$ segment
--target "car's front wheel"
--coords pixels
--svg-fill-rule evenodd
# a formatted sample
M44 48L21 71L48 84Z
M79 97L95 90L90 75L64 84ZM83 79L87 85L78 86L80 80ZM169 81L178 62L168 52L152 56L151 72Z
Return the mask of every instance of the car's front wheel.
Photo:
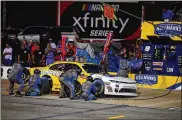
M82 88L81 84L77 81L76 80L75 87L75 94L78 95L82 92ZM70 97L70 91L68 87L66 85L64 88L64 92L66 95L66 97Z
M95 95L98 97L103 95L104 93L104 84L102 80L100 79L95 79L93 83L94 87L95 85L96 90Z
M25 68L22 73L21 75L22 81L23 79L25 84L29 81L30 75L30 71L26 68Z

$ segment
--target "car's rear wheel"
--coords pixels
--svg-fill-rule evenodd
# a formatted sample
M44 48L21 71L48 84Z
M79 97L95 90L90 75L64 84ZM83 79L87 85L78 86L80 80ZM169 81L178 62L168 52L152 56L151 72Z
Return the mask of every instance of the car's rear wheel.
M50 81L51 78L47 77L43 77L42 80L42 89L41 87L42 94L49 94L51 91L51 87L50 83L51 79Z
M95 79L93 83L93 84L96 88L95 96L96 95L98 97L104 95L104 84L102 80L100 79Z

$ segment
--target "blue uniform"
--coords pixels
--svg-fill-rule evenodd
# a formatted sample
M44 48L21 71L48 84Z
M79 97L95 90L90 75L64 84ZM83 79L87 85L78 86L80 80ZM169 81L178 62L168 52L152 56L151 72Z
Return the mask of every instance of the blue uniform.
M119 69L117 73L117 75L123 77L127 77L128 74L130 70L130 61L126 59L122 59L121 57L119 65Z
M12 69L8 76L9 82L10 80L9 89L9 93L13 93L14 85L14 83L20 84L19 89L18 87L18 91L20 91L21 92L24 87L24 81L21 76L25 68L20 64L14 63L12 67Z
M41 91L39 90L42 88L40 88L42 84L41 81L42 80L47 79L45 78L40 78L40 76L35 74L31 76L28 82L29 87L29 91L27 92L30 93L25 95L35 96L40 95L41 95Z
M64 86L67 86L69 88L70 92L70 99L74 98L76 94L75 93L75 81L77 80L78 76L78 75L75 69L71 69L67 71L62 75L62 77L60 79L61 86L60 93L60 97L63 97L64 95Z
M95 100L96 98L97 97L93 94L96 92L96 88L94 84L92 82L88 81L87 80L84 84L83 82L82 88L83 92L82 96L86 95L85 96L85 100L91 101L89 100Z

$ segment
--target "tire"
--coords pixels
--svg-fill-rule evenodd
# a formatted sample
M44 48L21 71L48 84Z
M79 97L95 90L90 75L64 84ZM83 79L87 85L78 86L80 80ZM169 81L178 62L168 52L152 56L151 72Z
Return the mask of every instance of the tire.
M81 84L77 81L76 80L75 87L75 92L76 94L74 95L78 95L81 94L82 90L82 88ZM64 86L64 90L66 95L64 96L69 97L70 97L70 91L68 87L66 86Z
M45 79L41 81L42 83L41 93L44 94L49 94L51 90L50 83L47 77L45 77Z
M22 76L21 74L22 81L23 79L25 84L29 81L30 75L30 73L28 69L26 67L23 71Z
M81 94L82 90L82 86L81 85L77 80L75 84L75 89L76 95L77 95Z
M93 84L96 88L95 96L98 96L96 97L104 95L104 85L103 81L99 79L95 79L93 83Z

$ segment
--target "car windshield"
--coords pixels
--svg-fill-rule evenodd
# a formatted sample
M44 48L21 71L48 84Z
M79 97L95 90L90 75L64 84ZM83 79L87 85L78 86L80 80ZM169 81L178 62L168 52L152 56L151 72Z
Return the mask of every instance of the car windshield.
M103 68L97 65L91 64L85 64L82 66L87 73L100 73L105 74L106 72Z

